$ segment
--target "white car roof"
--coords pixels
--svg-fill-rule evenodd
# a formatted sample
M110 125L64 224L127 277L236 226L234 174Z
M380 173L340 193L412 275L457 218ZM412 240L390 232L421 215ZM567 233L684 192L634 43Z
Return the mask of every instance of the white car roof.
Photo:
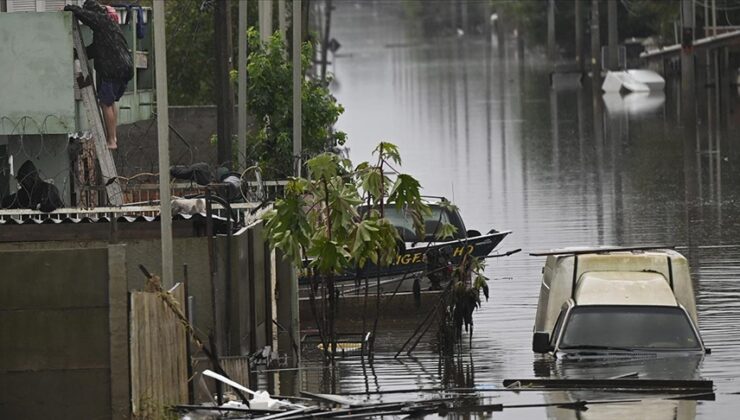
M677 301L667 279L662 274L655 272L591 271L581 275L577 285L575 299L578 305L646 305L677 306Z

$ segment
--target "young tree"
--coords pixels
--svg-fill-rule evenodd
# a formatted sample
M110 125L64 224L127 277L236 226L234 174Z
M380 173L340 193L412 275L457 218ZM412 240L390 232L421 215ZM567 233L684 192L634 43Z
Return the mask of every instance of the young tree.
M398 252L397 245L401 240L395 226L384 215L385 207L390 204L403 209L412 217L417 234L423 237L424 231L423 217L430 212L420 195L421 186L412 176L398 172L393 166L401 163L397 146L383 142L374 150L379 160L373 165L365 161L353 169L350 161L332 153L323 153L309 160L307 165L310 178L291 178L285 189L285 197L274 202L274 209L264 216L271 246L279 249L291 259L302 275L312 281L310 299L327 362L332 361L336 350L336 335L334 325L336 307L335 275L365 266L370 261L379 269L391 264ZM317 317L315 297L317 290L327 313L325 317ZM358 212L358 205L368 204L367 211Z
M257 31L252 27L248 32L249 54L247 68L248 78L248 112L254 117L255 125L248 134L248 160L259 164L266 179L284 179L293 174L292 137L292 68L291 61L287 56L285 42L278 31L265 43L261 42ZM302 47L302 72L304 76L302 86L302 144L304 157L314 156L337 145L343 145L346 137L345 133L332 129L344 109L331 94L326 86L319 81L305 77L311 65L312 45L305 42Z
M336 352L337 339L335 331L336 303L335 275L359 272L371 262L376 271L368 270L367 275L376 277L376 316L372 329L371 339L375 340L380 309L380 276L383 269L393 263L399 251L399 243L403 243L395 226L386 216L386 211L390 205L402 210L412 220L416 236L424 238L424 220L432 212L420 195L421 185L413 176L399 172L395 166L402 164L398 148L391 143L383 142L373 152L378 157L374 164L365 161L354 168L350 161L332 153L322 153L307 162L309 178L291 178L286 186L284 197L275 201L273 209L264 216L270 245L281 250L290 259L303 277L311 280L309 301L322 343L326 363L331 363ZM449 338L444 343L459 343L463 326L472 333L472 311L480 305L479 295L481 290L488 299L488 287L485 282L482 262L468 255L455 271L436 309L442 308L441 329ZM444 222L435 234L439 240L455 235L455 227ZM323 310L320 315L317 309L317 296ZM367 283L365 284L365 307L367 307ZM440 205L455 207L451 203L443 201Z

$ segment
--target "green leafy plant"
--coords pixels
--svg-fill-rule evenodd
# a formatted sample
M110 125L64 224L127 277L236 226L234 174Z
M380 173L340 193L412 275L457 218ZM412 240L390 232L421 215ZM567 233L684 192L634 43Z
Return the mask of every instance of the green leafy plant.
M309 178L291 178L285 189L285 196L274 203L274 209L264 215L270 245L282 251L300 271L302 276L312 279L310 302L317 324L327 362L333 361L333 356L336 352L336 335L334 325L337 305L334 279L337 274L364 267L371 261L379 269L392 264L398 252L397 244L402 241L395 227L385 216L386 205L391 205L404 209L413 219L417 235L424 237L423 217L431 212L420 196L421 185L412 176L398 172L392 165L400 165L401 161L397 146L383 141L373 152L377 157L375 164L364 162L354 167L350 161L332 153L323 153L307 161ZM316 308L316 292L325 309L326 317L318 318ZM378 313L380 288L377 287L376 314ZM366 205L364 212L357 211L361 203ZM376 315L372 337L377 327Z
M487 301L489 296L488 278L484 276L485 260L467 255L459 265L454 269L449 292L445 297L445 309L440 320L438 339L442 353L452 354L456 348L460 350L463 329L470 334L468 339L472 340L473 328L473 312L481 306L481 292Z
M254 121L254 126L249 131L247 141L248 145L247 160L260 164L265 179L284 179L293 174L294 161L292 135L292 62L286 53L286 44L279 31L275 32L267 42L261 42L258 32L254 28L250 28L247 35L249 52L247 63L248 82L247 89L247 108ZM346 139L346 134L332 128L344 110L325 85L306 76L310 68L313 49L310 43L303 43L301 51L302 74L303 74L301 95L302 107L302 141L303 157L312 157L336 145L343 145ZM231 77L236 80L238 72L234 71Z

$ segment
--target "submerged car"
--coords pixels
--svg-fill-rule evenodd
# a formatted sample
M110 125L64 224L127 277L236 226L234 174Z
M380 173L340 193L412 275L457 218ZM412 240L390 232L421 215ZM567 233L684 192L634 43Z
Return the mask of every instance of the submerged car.
M671 249L657 248L603 248L576 248L534 253L529 255L547 257L543 272L533 336L533 352L553 354L556 358L570 359L621 355L627 357L649 354L653 356L666 355L701 354L708 352L700 336L695 300L687 260L679 253Z

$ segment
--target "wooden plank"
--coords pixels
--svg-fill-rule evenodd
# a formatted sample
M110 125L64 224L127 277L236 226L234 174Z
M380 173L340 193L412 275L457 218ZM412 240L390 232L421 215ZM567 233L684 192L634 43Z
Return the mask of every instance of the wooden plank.
M140 371L139 355L138 351L139 347L139 338L138 327L139 323L138 318L138 299L136 299L136 292L130 294L130 310L129 333L130 339L131 387L131 406L133 415L137 417L139 408L138 397L140 390L140 381L138 375Z
M131 315L131 350L132 404L135 416L145 416L154 414L163 407L185 403L188 397L187 382L187 366L188 360L186 344L187 336L184 328L177 317L157 293L141 292L133 292L132 296ZM171 292L180 305L184 305L184 288L180 283Z
M681 392L690 391L694 392L698 390L707 391L713 390L713 381L709 380L685 380L631 379L507 379L503 381L503 386L511 389L526 388L531 389L535 388L560 389L583 389L638 390L668 392Z
M187 343L188 337L185 329L177 317L173 313L172 317L177 328L178 350L178 382L180 385L178 396L179 402L187 401L188 395L188 364ZM180 304L182 309L184 310L186 303L185 288L185 284L178 284L175 290L177 300Z
M319 401L328 402L345 406L350 407L362 405L362 401L360 401L350 398L344 397L339 395L331 394L314 393L306 391L300 391L301 395L307 396Z
M117 178L117 172L113 158L111 153L107 146L105 130L98 105L93 86L92 84L83 88L79 88L75 74L75 86L79 89L86 112L88 123L92 134L104 184L111 204L118 206L123 205L123 196L121 188ZM91 78L86 52L81 38L78 21L73 18L73 44L81 64L81 72L84 79Z

